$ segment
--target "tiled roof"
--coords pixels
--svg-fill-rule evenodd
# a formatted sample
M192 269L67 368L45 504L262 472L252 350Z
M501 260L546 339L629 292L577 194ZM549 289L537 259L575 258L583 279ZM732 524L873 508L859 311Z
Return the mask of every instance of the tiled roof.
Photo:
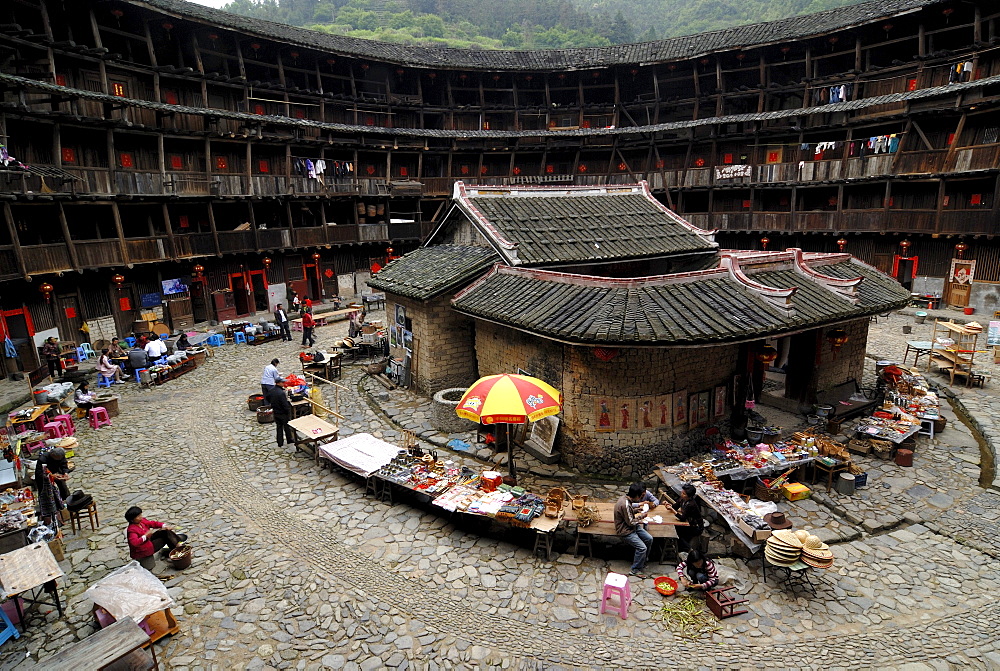
M651 42L582 49L514 51L457 49L404 45L332 35L272 22L231 14L181 0L124 0L131 4L161 10L173 15L327 52L419 67L452 67L470 70L503 71L529 70L546 71L603 68L616 65L643 64L690 58L722 50L799 40L880 20L935 4L943 4L946 0L874 0L808 15Z
M676 130L713 125L790 118L847 111L856 111L878 106L927 99L1000 84L1000 74L976 80L905 92L882 95L852 101L777 111L722 116L638 126L562 130L554 131L545 129L514 131L490 130L448 130L409 128L396 128L325 122L274 115L259 115L218 108L203 108L114 96L107 94L60 86L18 75L0 74L0 82L13 88L47 92L55 95L166 112L197 115L242 121L250 128L269 125L302 128L312 128L348 134L425 138L500 139L534 138L539 137L556 139L590 137L647 135ZM2 106L17 107L17 103L9 102Z
M467 283L500 259L490 248L449 245L437 245L419 248L393 261L371 278L367 283L373 288L420 300L426 300Z
M709 232L696 228L659 203L649 192L646 184L626 186L598 187L471 187L458 182L456 203L487 237L491 239L506 262L512 265L538 265L573 262L600 262L691 253L710 253L718 249Z
M565 342L622 346L687 345L746 341L850 320L905 306L910 296L899 284L878 271L845 255L800 255L796 262L794 252L780 252L767 255L733 256L734 272L727 267L678 275L622 280L496 266L489 274L456 296L452 303L459 312ZM832 289L831 277L846 279L862 278L853 297ZM796 287L784 306L768 295L768 286L777 289ZM810 277L795 267L800 262L828 278ZM757 264L765 264L758 272L753 269ZM850 287L841 287L842 291L851 294Z

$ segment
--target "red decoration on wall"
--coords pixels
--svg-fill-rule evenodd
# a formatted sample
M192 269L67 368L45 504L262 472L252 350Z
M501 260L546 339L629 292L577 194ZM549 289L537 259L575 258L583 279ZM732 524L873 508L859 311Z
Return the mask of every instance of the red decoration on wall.
M179 170L183 169L183 158L179 155L170 155L170 163L171 169L175 170Z
M733 155L730 153L726 153L723 157L723 163L726 164L732 164L733 162Z
M216 156L215 159L215 166L217 170L228 170L228 162L226 156Z
M366 116L365 119L365 125L368 126L374 126L375 124L374 118L371 116Z
M399 169L399 173L401 177L408 177L409 173L408 172L408 167L402 165Z
M627 170L627 166L624 162L620 162L617 167L619 171L625 171Z
M133 155L130 153L120 153L120 166L124 168L130 168L134 167Z
M700 158L695 159L694 164L697 167L704 167L706 163L704 158L698 157Z
M591 128L591 121L589 120L584 120L582 123L582 128L587 129Z
M164 100L166 104L174 105L178 105L178 95L176 91L170 90L164 90Z
M382 268L382 267L379 263L375 262L373 262L370 267L370 270L372 274L377 274Z
M946 144L950 147L953 143L955 138L955 134L953 133L949 133L947 139Z
M299 109L295 110L294 115L296 119L304 119L305 117L305 112L302 110L297 110Z
M255 104L254 107L254 114L259 115L264 115L265 113L265 109L263 105L259 104Z
M751 208L752 204L751 200L743 200L742 203L742 207L745 209L749 209Z
M588 168L587 168L586 164L580 164L578 167L578 172L582 173L586 173Z
M662 159L658 159L655 164L656 168L659 169L663 169L665 166L665 161Z
M55 77L55 81L56 85L61 86L67 86L67 81L66 76L58 73Z
M909 81L908 79L907 90L910 91L915 91L917 88L917 79L910 79Z
M518 166L513 167L513 174L515 175L519 175L522 173L522 169Z
M261 173L268 173L270 172L268 160L264 159L260 159L258 162L258 171Z
M75 149L68 147L63 147L61 150L61 158L64 163L76 163L75 154Z
M488 167L484 165L480 167L480 171L481 175L486 175L488 171Z
M767 157L767 163L776 163L780 161L780 152L772 151L774 152L768 152Z
M178 223L180 228L189 228L190 226L189 219L188 215L180 215L178 218Z
M545 171L548 175L554 173L554 166L550 164L545 166Z
M131 310L130 298L124 296L119 298L119 307L120 311L127 312Z
M77 314L75 307L66 307L64 309L65 315L67 319L71 319L76 318Z
M375 166L370 164L366 166L366 173L369 175L374 175L376 171Z
M468 165L462 165L460 168L460 173L463 175L468 175L470 171L470 169Z
M121 83L114 82L112 84L111 91L112 95L119 97L126 97L127 92L125 84Z
M972 194L970 199L971 205L982 205L982 194Z
M323 273L324 276L328 279L332 279L334 275L334 272L329 268L327 268Z

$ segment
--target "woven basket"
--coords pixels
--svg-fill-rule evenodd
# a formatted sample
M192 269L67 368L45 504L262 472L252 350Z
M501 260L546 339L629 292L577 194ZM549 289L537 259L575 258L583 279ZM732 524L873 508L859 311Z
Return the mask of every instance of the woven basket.
M545 501L545 509L544 513L546 517L553 518L557 518L561 511L565 500L573 498L565 488L554 488L549 491Z
M872 449L872 445L868 440L860 439L851 439L847 444L848 451L855 454L866 455L870 453Z
M755 498L762 501L777 502L781 497L780 489L770 489L758 478L755 484L754 493Z
M893 445L890 441L888 441L877 439L871 439L869 441L872 445L874 455L882 459L887 460L891 457Z

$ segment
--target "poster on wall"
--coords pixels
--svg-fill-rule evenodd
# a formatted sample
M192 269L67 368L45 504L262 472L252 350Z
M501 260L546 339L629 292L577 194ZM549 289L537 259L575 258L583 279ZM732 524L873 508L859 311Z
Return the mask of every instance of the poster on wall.
M645 398L637 401L637 428L642 431L654 430L656 427L654 422L655 416L654 398Z
M701 427L707 426L709 421L710 403L710 398L711 392L707 391L698 394L698 426Z
M402 330L402 344L408 353L412 354L413 348L413 335L411 331L407 330Z
M725 414L727 390L726 385L722 385L715 388L714 397L714 402L713 417L717 418L722 416Z
M396 328L389 328L389 341L390 347L397 347L397 332Z
M960 284L970 284L973 282L976 260L952 259L949 274L950 282Z
M654 423L657 428L670 427L673 425L672 416L672 395L661 395L656 397L654 411Z
M406 324L406 314L405 307L401 305L397 304L395 307L395 324L400 327L405 328Z
M601 432L610 432L615 430L612 415L614 404L610 398L603 397L595 400L596 431Z
M990 321L988 326L987 335L987 346L1000 346L1000 321Z
M687 391L678 391L673 394L672 408L673 426L680 426L687 423Z
M691 393L688 397L687 407L688 415L688 428L693 429L699 426L699 418L698 405L699 393Z
M616 401L618 408L618 414L616 420L616 428L619 430L630 430L635 427L636 405L635 401L630 399L620 399Z
M525 442L543 454L550 455L552 454L557 431L560 421L558 417L552 416L548 416L530 424L528 429L529 433Z

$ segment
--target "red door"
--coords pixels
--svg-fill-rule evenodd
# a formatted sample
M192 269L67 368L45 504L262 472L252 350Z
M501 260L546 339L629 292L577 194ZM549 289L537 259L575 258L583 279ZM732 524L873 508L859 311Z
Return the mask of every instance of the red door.
M234 302L238 316L247 316L253 312L247 289L246 279L242 273L235 273L230 275L230 286L233 296Z

